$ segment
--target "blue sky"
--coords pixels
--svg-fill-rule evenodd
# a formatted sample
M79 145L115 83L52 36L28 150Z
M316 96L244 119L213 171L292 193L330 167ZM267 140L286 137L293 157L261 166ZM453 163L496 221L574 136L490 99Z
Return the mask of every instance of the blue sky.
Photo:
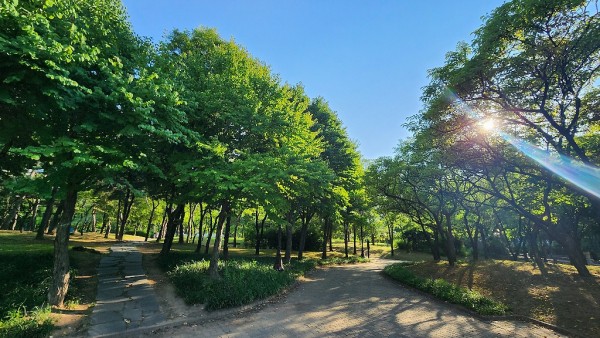
M471 41L473 32L482 24L482 17L504 2L503 0L404 0L388 1L332 0L223 0L123 0L134 29L140 35L150 37L157 41L174 28L191 29L201 26L216 28L222 37L234 40L267 65L284 81L293 84L302 83L309 97L323 96L338 114L346 127L350 138L356 141L363 156L368 159L391 155L399 140L411 136L403 126L407 117L416 114L421 108L421 88L428 83L427 70L442 65L447 52L453 50L459 41Z

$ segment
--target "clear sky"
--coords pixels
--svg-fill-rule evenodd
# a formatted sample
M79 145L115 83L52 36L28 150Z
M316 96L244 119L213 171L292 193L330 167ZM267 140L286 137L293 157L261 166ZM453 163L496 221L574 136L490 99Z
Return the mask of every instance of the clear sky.
M222 38L234 40L267 65L284 81L293 84L302 83L309 97L323 96L338 114L346 127L350 138L357 142L364 157L368 159L391 155L399 140L411 136L403 126L407 117L416 114L421 108L421 88L428 83L427 70L442 65L447 52L453 50L459 41L472 41L472 32L482 25L482 17L504 2L500 0L383 0L376 1L342 0L123 0L134 29L140 35L150 37L157 42L172 29L191 29L201 26L216 28Z

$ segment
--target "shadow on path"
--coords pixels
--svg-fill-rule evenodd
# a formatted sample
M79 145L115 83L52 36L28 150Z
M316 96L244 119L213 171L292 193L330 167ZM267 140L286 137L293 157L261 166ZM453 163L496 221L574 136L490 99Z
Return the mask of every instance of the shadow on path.
M153 325L165 321L164 315L160 312L158 300L142 266L142 255L137 249L134 243L121 243L112 247L110 253L101 259L98 269L98 286L95 306L91 315L88 336L95 337L126 334L130 330Z
M218 319L211 322L156 331L156 335L166 337L325 337L347 336L352 337L552 337L561 336L553 331L524 322L502 321L487 322L479 320L443 302L437 301L406 288L383 277L380 272L383 267L391 262L373 259L372 263L332 267L318 270L312 273L301 283L299 287L277 303L271 304L260 311L245 315Z

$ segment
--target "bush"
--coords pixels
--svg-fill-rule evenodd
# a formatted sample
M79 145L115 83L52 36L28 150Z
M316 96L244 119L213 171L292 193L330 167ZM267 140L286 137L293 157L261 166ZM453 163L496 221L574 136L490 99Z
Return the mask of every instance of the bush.
M285 271L279 272L272 268L273 259L269 258L268 263L263 261L239 259L219 262L219 271L222 278L218 280L211 279L207 274L209 261L204 260L189 262L178 265L168 274L176 288L179 295L189 304L204 303L207 310L213 310L246 304L276 294L294 282L297 276L303 274L315 266L314 261L293 262Z
M367 258L362 257L358 256L349 256L348 258L344 257L333 257L325 259L321 259L317 261L317 264L322 266L329 265L351 264L360 263L364 263L369 262L369 259Z
M405 262L386 266L383 272L392 278L412 287L429 293L439 299L464 306L482 315L503 315L507 313L509 309L503 304L485 297L475 291L460 287L441 279L428 279L416 276L409 270L404 267L413 264Z

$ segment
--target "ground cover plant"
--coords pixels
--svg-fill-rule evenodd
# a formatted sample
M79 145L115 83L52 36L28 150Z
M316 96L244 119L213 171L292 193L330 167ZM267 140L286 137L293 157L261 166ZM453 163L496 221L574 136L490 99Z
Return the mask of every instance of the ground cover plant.
M47 335L52 329L53 325L48 316L49 309L44 306L52 266L52 252L51 242L45 243L35 243L31 239L19 234L12 234L2 230L0 237L0 279L3 290L0 294L0 337L39 337Z
M531 262L500 260L486 260L472 263L460 263L451 268L446 262L427 262L405 267L414 274L422 278L443 279L449 282L478 292L486 297L490 297L507 305L513 314L526 316L558 326L585 337L600 337L600 266L587 266L593 277L583 278L577 275L577 271L573 266L564 264L547 264L548 273L544 275Z
M209 261L205 260L191 261L178 265L168 273L180 296L189 304L204 303L207 310L214 310L246 304L276 294L296 281L297 277L302 275L315 266L315 260L308 260L300 262L295 261L283 271L277 271L273 269L272 259L267 260L245 259L238 258L219 262L219 271L221 279L211 279L207 273Z
M414 263L396 263L385 267L384 273L396 280L402 283L431 294L437 298L453 303L461 305L480 314L487 315L504 315L509 311L508 307L501 303L484 296L477 292L457 285L440 278L436 279L420 277L416 275L405 267Z

